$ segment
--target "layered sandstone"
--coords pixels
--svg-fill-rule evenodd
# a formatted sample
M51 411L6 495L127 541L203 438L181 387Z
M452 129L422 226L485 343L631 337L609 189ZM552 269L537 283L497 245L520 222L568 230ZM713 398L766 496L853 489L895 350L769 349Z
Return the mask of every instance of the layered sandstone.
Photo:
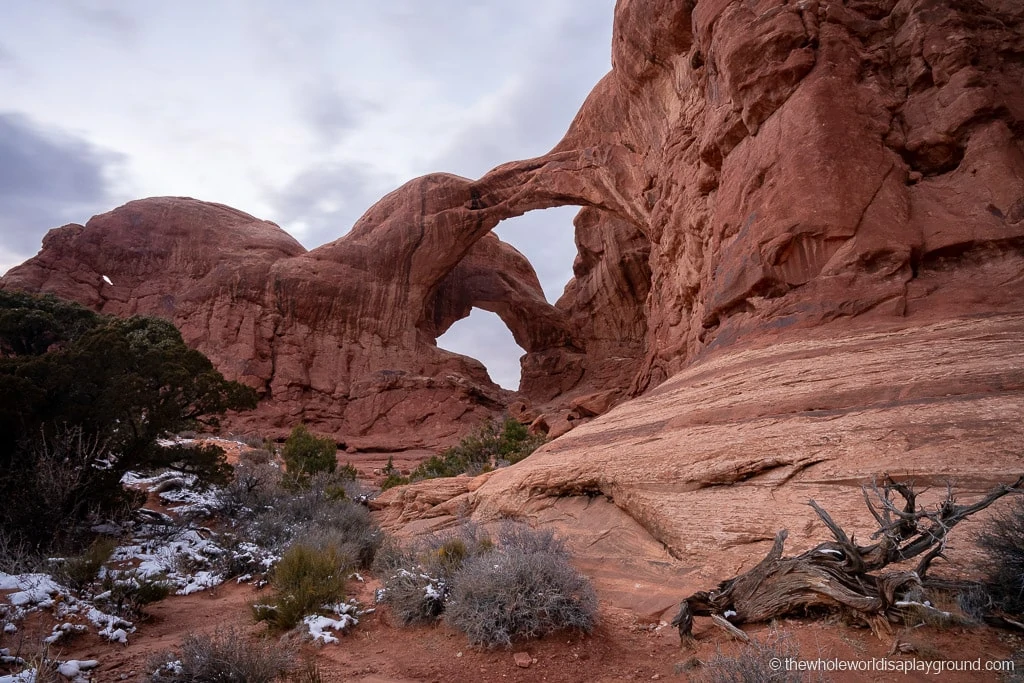
M181 258L173 270L146 254L149 243L176 243L171 253L188 253L187 243L166 230L165 199L151 213L134 204L49 237L41 255L7 275L2 285L54 291L114 312L160 312L159 297L124 274L183 293L199 282L189 310L167 312L225 373L259 386L269 399L263 408L278 427L303 419L357 446L435 443L513 400L529 403L551 424L579 424L627 396L664 397L658 385L721 354L771 348L809 336L836 341L869 330L921 330L944 321L984 320L1020 314L1024 277L1024 7L1010 0L848 0L841 2L766 0L619 0L616 9L611 72L597 84L561 142L543 157L504 164L477 181L439 173L411 181L382 199L337 241L306 253L259 221L245 217L261 241L244 273L216 252L248 251L246 236L204 249L200 269ZM488 234L498 222L531 209L578 204L576 277L554 307L544 301L527 262ZM512 396L491 384L478 363L437 349L433 339L473 305L499 312L526 351L522 392ZM103 273L129 292L101 295Z

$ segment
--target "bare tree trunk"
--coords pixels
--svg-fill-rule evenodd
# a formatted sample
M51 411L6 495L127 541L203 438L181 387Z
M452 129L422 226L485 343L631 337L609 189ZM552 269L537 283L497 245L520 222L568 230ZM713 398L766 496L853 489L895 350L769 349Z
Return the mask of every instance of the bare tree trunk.
M956 524L1024 485L1024 475L1013 484L1000 486L972 505L956 505L951 486L947 488L946 498L933 510L918 508L915 493L911 487L888 478L880 489L877 484L863 488L865 502L880 528L871 536L878 541L870 546L857 546L839 525L813 500L809 503L835 538L795 557L782 557L788 531L782 530L776 536L772 548L760 563L747 572L723 582L715 590L698 592L685 599L672 623L684 638L691 636L694 616L720 616L734 625L764 621L817 608L844 609L861 618L880 638L890 633L889 623L901 621L906 613L922 603L922 583L933 560L941 556L947 534ZM914 570L881 571L891 564L900 564L919 556L920 560ZM902 507L895 502L895 494L902 498Z

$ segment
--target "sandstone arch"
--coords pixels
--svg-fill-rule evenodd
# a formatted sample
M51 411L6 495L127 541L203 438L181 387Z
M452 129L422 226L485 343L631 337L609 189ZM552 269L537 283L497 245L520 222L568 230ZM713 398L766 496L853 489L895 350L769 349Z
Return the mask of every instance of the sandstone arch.
M413 426L419 443L438 443L511 399L466 363L433 348L429 338L453 313L435 300L446 279L500 220L534 209L569 204L583 206L576 234L600 236L627 260L624 267L605 256L570 287L571 298L545 309L518 285L490 305L504 310L508 325L538 313L546 324L520 333L531 346L524 365L524 392L542 402L563 405L589 389L637 395L716 353L769 342L796 329L833 331L873 324L911 325L935 319L1019 312L1024 214L1024 37L1024 8L1001 0L942 4L913 0L850 3L622 0L616 6L611 72L595 86L561 142L548 155L500 166L476 181L438 173L411 181L378 202L342 238L307 253L286 248L258 258L230 245L199 272L182 258L170 272L148 266L142 244L178 244L181 238L161 233L177 208L121 209L50 238L39 256L4 277L3 286L55 291L116 313L154 312L169 316L231 376L245 378L275 398L267 416L278 429L302 418L353 443L383 442ZM594 315L598 281L621 284L620 309ZM172 309L161 308L153 281L184 290ZM97 252L123 239L123 262ZM141 242L136 217L152 236ZM121 289L103 289L104 273Z

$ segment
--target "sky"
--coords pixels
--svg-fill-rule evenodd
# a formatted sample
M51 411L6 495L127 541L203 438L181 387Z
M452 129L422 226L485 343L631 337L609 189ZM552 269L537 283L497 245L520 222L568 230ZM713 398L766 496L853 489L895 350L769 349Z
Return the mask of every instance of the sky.
M301 4L279 0L7 0L0 7L0 273L36 254L47 229L88 219L138 197L177 195L224 203L280 225L310 249L340 237L380 197L413 177L440 170L476 179L500 163L544 154L561 138L591 88L609 70L613 0L307 0ZM506 221L495 231L530 258L552 303L572 275L574 207L561 207ZM482 360L497 383L516 388L521 351L495 315L476 310L439 340L439 345Z

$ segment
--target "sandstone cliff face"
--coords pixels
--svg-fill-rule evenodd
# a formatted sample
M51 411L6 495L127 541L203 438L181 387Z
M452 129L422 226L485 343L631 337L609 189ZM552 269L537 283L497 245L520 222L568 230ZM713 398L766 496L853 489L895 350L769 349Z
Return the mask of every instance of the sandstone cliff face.
M642 358L630 391L644 394L564 436L513 468L431 494L429 483L388 492L376 503L390 524L416 531L450 524L467 509L482 521L513 513L578 534L577 549L593 570L636 576L647 585L675 585L674 598L749 567L779 528L790 528L793 547L808 547L824 533L805 501L815 497L853 528L870 529L858 487L885 472L937 486L952 478L970 494L1015 478L1021 466L1024 365L1024 222L1019 208L1024 197L1024 6L1010 2L777 2L632 0L617 3L613 71L596 88L552 157L576 149L587 160L602 150L604 177L582 177L592 188L613 177L595 208L635 226L648 239L650 287L640 319L646 327ZM584 495L600 508L601 530L587 523L591 508L570 504ZM970 552L969 533L949 553Z
M612 71L597 85L561 142L548 155L498 167L477 181L439 173L414 180L380 200L343 238L307 253L267 224L244 217L257 239L250 255L247 234L203 248L192 266L187 239L166 226L181 200L156 200L152 211L136 203L50 236L39 256L6 276L3 286L53 291L116 312L149 312L171 316L226 374L259 386L271 399L261 410L280 429L303 419L349 443L392 447L443 441L464 425L522 398L552 415L587 418L624 397L646 393L673 375L719 353L770 346L812 330L837 338L879 325L912 328L938 321L1019 313L1024 278L1024 8L1010 0L849 0L842 2L763 0L620 0L616 7ZM488 233L498 222L531 209L578 204L576 277L555 307L545 303L527 262ZM499 313L526 350L522 392L515 397L489 383L479 363L436 349L433 339L474 304ZM190 307L168 310L158 291L186 291ZM165 243L178 260L148 256L149 242ZM110 295L98 281L103 273L129 291ZM242 270L221 250L247 253ZM186 200L182 215L201 210Z

